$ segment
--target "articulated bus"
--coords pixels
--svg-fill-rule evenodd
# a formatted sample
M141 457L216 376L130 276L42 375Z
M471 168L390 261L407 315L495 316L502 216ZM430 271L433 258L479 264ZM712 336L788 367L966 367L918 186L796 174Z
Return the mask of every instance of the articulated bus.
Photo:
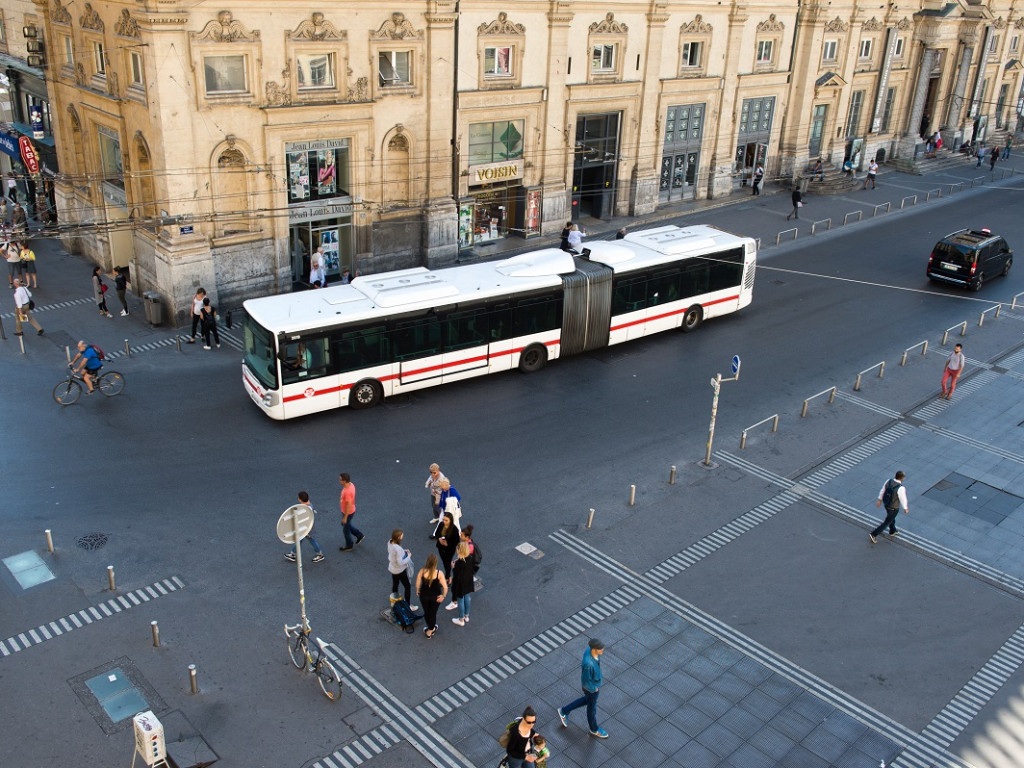
M547 361L608 346L668 329L695 330L704 320L739 310L751 302L756 260L756 242L704 225L686 227L664 226L626 235L623 240L590 242L580 256L549 248L496 261L432 270L417 268L357 277L349 284L245 301L243 383L252 400L271 418L280 420L345 406L362 409L379 403L383 398L457 380L518 368L525 373L541 369Z

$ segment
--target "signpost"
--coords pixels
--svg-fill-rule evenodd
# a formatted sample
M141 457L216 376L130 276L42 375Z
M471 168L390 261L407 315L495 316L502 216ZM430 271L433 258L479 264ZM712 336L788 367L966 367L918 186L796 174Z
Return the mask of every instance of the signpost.
M302 624L302 628L308 626L306 619L304 585L302 567L301 540L312 531L314 519L314 513L312 508L305 504L296 504L286 509L279 519L276 527L278 539L286 544L294 544L296 548L296 556Z
M714 466L711 461L712 448L721 384L725 382L738 380L740 371L741 361L738 355L734 355L731 362L733 376L728 379L723 379L721 373L719 373L709 381L714 393L708 439L706 449L706 453L703 465L709 468Z

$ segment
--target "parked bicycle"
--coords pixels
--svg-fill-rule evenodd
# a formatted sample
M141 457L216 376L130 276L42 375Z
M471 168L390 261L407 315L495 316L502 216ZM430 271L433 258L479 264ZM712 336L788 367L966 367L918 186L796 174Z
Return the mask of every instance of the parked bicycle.
M309 664L309 670L315 673L321 690L329 700L336 701L340 699L342 691L342 682L339 674L326 655L326 644L319 638L315 638L316 658L312 655L310 642L311 628L308 624L286 625L284 627L290 659L297 669L302 670Z
M85 382L81 375L68 365L68 378L56 385L53 391L53 397L56 402L63 406L73 405L81 397ZM110 397L120 394L125 386L125 378L121 373L114 371L109 371L100 375L95 381L94 388L105 396Z

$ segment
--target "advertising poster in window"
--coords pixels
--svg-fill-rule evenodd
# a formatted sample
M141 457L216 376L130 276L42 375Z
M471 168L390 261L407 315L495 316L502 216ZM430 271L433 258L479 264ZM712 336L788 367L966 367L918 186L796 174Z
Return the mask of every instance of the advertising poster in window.
M524 235L527 237L535 236L540 234L541 192L538 188L535 190L528 190L526 193L526 205L524 225Z
M332 149L319 150L317 154L318 184L317 190L320 197L328 196L332 196L336 193L337 185L336 151Z
M465 248L470 247L473 243L473 224L475 212L475 206L471 203L465 203L460 206L459 213L459 248Z
M288 154L289 182L291 193L291 200L304 200L310 197L310 186L309 171L305 153L292 153Z
M339 270L339 251L338 230L334 228L330 229L320 230L320 245L322 246L325 263L324 265L325 271L329 274L337 274Z

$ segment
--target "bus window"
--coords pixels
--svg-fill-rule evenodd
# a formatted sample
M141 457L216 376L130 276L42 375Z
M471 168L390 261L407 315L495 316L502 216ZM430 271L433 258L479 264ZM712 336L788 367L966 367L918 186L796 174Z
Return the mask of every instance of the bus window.
M264 388L271 389L277 387L277 361L275 357L275 346L271 334L264 328L247 316L244 321L243 338L243 358L246 365Z
M388 349L388 341L385 325L371 327L347 331L334 339L333 343L335 364L340 373L378 365L390 362L390 355Z
M646 308L647 300L647 275L637 275L618 279L614 282L611 313L613 316Z
M742 279L744 256L743 248L723 252L715 256L711 263L710 286L709 290L714 291L738 286Z
M285 384L326 375L329 371L330 363L328 346L326 337L317 339L303 339L291 342L282 343L282 379Z
M695 258L684 263L682 279L682 291L684 296L696 296L709 292L710 264L707 260L700 258Z
M446 325L447 335L445 347L446 351L452 351L477 346L486 345L488 341L488 326L489 316L484 306L451 314L446 319Z
M441 350L442 324L435 315L411 320L400 320L396 322L390 335L394 350L394 360L403 360L440 354Z
M490 342L500 341L511 338L511 305L507 302L490 307L488 311L489 315L489 324Z
M677 301L680 297L680 288L681 272L679 268L656 273L648 283L649 307L670 302Z
M562 302L562 293L556 295L538 296L521 299L516 302L512 314L512 332L514 337L518 337L555 329L561 327Z

